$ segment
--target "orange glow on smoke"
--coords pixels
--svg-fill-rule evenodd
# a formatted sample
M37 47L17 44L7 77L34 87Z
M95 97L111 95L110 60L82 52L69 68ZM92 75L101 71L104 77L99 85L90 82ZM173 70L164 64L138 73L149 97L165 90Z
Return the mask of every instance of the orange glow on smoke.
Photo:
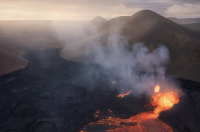
M179 101L179 96L178 91L174 90L170 90L166 92L161 92L161 88L158 84L154 89L154 92L151 97L152 98L151 105L155 107L155 110L151 112L147 112L141 113L128 119L126 119L116 118L115 116L102 119L96 122L93 122L85 126L80 132L92 132L96 130L97 131L114 132L173 132L173 129L169 126L163 122L158 119L159 113L162 111L169 110L173 105L178 103ZM127 92L130 94L131 91Z
M120 94L116 97L120 98L124 98L122 97L129 95L131 92L131 90L127 91L129 92L122 94Z

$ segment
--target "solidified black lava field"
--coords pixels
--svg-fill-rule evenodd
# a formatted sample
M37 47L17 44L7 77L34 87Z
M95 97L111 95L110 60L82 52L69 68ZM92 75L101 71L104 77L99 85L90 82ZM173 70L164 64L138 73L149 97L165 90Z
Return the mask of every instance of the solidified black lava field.
M130 95L124 98L117 98L118 92L114 89L115 85L112 85L108 75L109 72L97 65L93 64L71 62L60 58L59 54L61 49L54 49L50 50L29 51L23 57L30 61L26 68L6 75L0 76L0 131L3 132L79 132L86 124L99 120L94 116L95 110L100 110L106 113L110 108L117 117L126 118L148 110L144 107L149 101L145 95L139 98L134 97ZM175 79L180 82L180 85L183 90L183 95L181 98L180 103L176 105L169 111L162 112L159 118L160 119L170 125L176 131L188 132L196 131L200 131L200 84L195 82L179 79Z
M118 92L112 88L110 80L109 80L106 72L100 67L96 65L80 63L70 62L60 58L59 53L61 49L55 49L51 50L29 51L23 57L30 61L26 68L0 77L0 131L5 132L24 132L28 131L33 132L57 132L61 131L70 132L77 132L87 124L97 120L94 116L96 110L106 111L111 108L117 114L122 117L127 117L137 113L144 109L143 106L145 105L146 101L145 97L141 98L137 98L131 97L123 99L117 98ZM138 100L143 100L139 105Z

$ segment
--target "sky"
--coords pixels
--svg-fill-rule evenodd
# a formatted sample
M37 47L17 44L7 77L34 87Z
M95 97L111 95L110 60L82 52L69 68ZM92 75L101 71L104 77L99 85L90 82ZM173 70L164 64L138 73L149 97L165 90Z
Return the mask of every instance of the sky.
M0 20L64 20L75 21L90 20L97 16L101 16L108 20L114 17L121 16L128 16L132 15L138 11L148 9L156 12L166 17L189 18L196 18L200 17L200 0L0 0Z

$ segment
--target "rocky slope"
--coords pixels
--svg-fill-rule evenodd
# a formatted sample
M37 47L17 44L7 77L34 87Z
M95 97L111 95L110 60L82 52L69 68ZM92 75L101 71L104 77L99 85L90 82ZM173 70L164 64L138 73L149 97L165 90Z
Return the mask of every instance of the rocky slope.
M156 13L149 10L145 10L137 13L132 16L125 16L112 19L103 25L99 33L89 37L83 40L78 41L75 45L79 45L82 47L80 51L74 50L71 56L70 51L70 47L67 47L62 50L61 55L65 59L77 61L84 61L84 58L90 58L84 55L83 50L84 52L84 47L89 48L93 46L87 46L96 39L99 39L102 43L108 35L115 31L119 32L123 36L125 36L130 46L131 46L139 42L143 43L151 50L155 48L160 45L165 45L169 49L170 53L170 60L169 64L167 68L167 74L178 77L196 81L200 81L200 60L199 62L200 56L200 41L193 36L191 32L187 29L179 25ZM91 50L96 50L95 48ZM106 46L106 41L105 44Z

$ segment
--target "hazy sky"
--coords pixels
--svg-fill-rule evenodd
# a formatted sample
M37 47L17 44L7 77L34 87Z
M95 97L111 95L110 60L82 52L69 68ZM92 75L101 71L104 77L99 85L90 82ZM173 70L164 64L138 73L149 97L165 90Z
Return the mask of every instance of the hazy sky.
M58 20L89 20L97 16L101 16L108 19L118 16L125 15L131 15L141 10L145 9L149 9L154 11L167 17L177 17L181 18L188 17L192 18L193 17L200 17L200 0L0 0L0 20Z

